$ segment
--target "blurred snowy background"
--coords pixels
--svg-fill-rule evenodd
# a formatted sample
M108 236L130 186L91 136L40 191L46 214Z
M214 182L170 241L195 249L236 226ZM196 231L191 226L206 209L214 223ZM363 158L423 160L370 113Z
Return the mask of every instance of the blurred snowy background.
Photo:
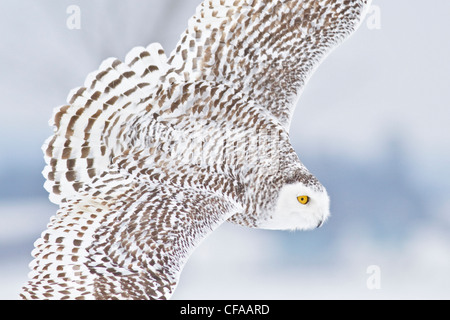
M226 224L203 243L188 262L175 295L176 299L450 299L450 108L450 2L446 0L373 0L375 6L358 32L329 56L310 81L299 103L291 131L292 141L301 159L328 189L332 202L332 218L320 229L308 232L282 232L253 230ZM41 174L44 163L40 147L52 130L47 124L53 108L64 103L69 90L83 84L86 75L97 68L104 58L112 56L122 59L133 46L160 42L168 54L173 49L200 0L70 0L0 0L0 299L16 299L21 286L26 280L34 240L38 238L56 209L47 199ZM66 10L71 5L78 5L81 14L80 29L70 30L66 23L70 15ZM371 273L371 266L376 266L377 273ZM375 289L370 284L379 279Z

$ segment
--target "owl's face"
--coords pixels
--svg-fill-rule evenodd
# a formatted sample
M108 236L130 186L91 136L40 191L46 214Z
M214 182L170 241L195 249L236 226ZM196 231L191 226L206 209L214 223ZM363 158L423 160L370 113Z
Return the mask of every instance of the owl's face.
M330 213L329 208L330 200L325 188L318 188L307 186L300 182L297 183L287 184L282 187L279 193L274 210L269 214L267 219L263 221L257 226L260 228L278 230L304 230L313 229L321 226L326 220Z

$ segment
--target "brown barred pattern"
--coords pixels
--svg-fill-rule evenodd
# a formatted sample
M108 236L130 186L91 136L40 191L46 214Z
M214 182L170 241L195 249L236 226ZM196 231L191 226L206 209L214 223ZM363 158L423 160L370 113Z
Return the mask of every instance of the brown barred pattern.
M327 197L325 189L300 161L290 143L288 131L297 98L314 70L328 53L352 33L360 23L369 5L369 0L204 0L172 54L168 58L159 44L134 48L123 61L108 58L98 70L88 75L83 87L72 90L65 105L56 110L52 122L56 132L44 143L46 188L52 201L61 206L35 244L29 282L24 286L21 296L26 299L167 299L173 293L185 263L196 246L221 223L228 221L250 227L268 227L268 221L274 220L284 187L297 185L318 197ZM315 217L305 221L309 229L314 223L320 225L325 216ZM327 206L316 199L312 196L311 205Z

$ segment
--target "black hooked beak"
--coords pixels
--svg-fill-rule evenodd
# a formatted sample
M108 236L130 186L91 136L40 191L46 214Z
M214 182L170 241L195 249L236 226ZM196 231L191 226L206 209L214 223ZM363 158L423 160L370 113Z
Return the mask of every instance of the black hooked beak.
M316 228L320 228L323 224L324 221L322 220L320 220L316 227Z

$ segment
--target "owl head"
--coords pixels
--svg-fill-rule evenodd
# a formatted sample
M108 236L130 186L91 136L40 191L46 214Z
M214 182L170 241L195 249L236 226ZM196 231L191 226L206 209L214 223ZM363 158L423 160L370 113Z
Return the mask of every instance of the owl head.
M274 199L259 222L258 228L278 230L307 230L320 227L326 221L330 214L330 202L328 194L326 190L315 177L303 168L283 181L278 190L278 194Z

